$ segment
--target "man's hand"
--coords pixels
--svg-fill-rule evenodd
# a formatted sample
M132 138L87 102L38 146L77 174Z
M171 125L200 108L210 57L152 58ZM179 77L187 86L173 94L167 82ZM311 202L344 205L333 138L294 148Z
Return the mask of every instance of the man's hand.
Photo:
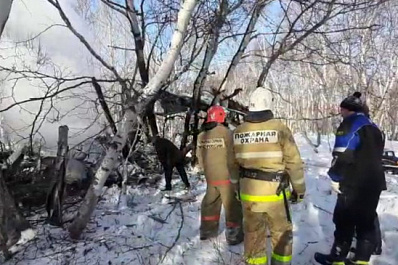
M235 194L236 199L239 201L240 201L240 190L239 183L231 183L233 189Z
M240 194L240 192L239 191L235 191L235 196L238 201L241 201Z
M302 202L304 198L304 194L297 194L297 193L294 189L291 194L291 196L290 200L292 204L294 204Z
M340 191L340 183L338 182L334 182L336 181L331 180L331 186L332 190L338 194L339 194L343 193Z

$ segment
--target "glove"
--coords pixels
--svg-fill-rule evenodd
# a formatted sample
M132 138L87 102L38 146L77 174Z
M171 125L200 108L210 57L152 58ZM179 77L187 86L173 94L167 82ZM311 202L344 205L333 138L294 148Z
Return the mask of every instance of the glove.
M343 193L340 191L340 183L338 182L334 182L336 181L331 180L331 186L332 190L338 194L339 194Z
M291 196L290 200L292 204L296 204L302 202L304 198L304 194L297 194L297 193L294 189L291 194Z
M238 201L241 201L240 194L240 192L239 191L235 191L235 196Z

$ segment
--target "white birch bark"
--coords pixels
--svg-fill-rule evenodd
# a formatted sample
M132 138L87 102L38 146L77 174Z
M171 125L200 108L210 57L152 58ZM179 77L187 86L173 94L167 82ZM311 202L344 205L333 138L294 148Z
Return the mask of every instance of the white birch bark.
M123 119L118 127L117 134L113 138L105 156L105 157L95 175L93 182L86 195L77 215L69 228L69 231L71 238L75 239L79 238L81 233L86 226L94 210L99 198L102 193L103 186L109 175L116 165L118 157L127 140L128 133L133 127L137 120L137 115L132 110L128 109L125 113Z
M169 76L174 66L174 63L178 56L183 44L183 40L187 30L189 22L191 18L194 9L197 3L197 0L185 0L178 14L178 18L175 30L174 31L169 50L166 59L162 63L154 78L152 78L144 89L144 94L146 97L150 97L157 93L160 88L162 84Z
M3 169L5 169L12 166L19 157L26 151L27 143L27 142L23 140L17 146L16 144L15 150L7 159L6 165L3 165Z
M113 138L109 148L103 161L95 176L94 182L88 191L76 217L69 228L70 237L77 240L86 226L94 210L102 191L104 184L110 173L115 167L119 154L126 143L128 134L133 128L139 119L136 112L133 107L127 107L122 121L119 126L117 133ZM183 44L183 39L186 33L190 19L198 0L186 0L182 5L181 10L179 11L176 29L172 37L171 46L166 59L163 62L158 71L144 89L144 98L149 99L160 89L161 85L168 77L172 69ZM138 113L145 112L139 108ZM137 102L131 102L132 105Z

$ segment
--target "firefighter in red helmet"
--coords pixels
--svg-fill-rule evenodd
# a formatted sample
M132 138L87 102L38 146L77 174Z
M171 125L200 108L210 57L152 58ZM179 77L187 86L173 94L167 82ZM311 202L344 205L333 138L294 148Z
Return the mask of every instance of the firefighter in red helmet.
M239 168L234 157L232 131L225 125L226 113L223 107L219 106L211 106L208 111L206 123L201 127L203 131L199 134L197 150L198 166L204 171L207 183L207 189L201 205L201 215L200 238L202 240L208 239L217 236L221 210L222 205L225 211L226 225L226 237L228 244L233 245L243 242L242 223L242 214L241 205L235 195L235 188L230 180L231 176L239 174Z

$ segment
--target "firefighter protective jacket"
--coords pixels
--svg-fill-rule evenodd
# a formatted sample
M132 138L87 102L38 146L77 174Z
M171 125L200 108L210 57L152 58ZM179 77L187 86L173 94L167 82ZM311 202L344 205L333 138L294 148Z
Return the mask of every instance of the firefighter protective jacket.
M198 138L197 155L199 167L204 171L207 183L211 185L219 185L223 183L229 183L230 178L237 179L239 174L238 166L235 160L233 152L233 142L232 133L228 128L221 124L215 123L208 123L203 126L204 131L199 134Z
M305 186L303 170L303 165L300 154L290 129L280 121L273 118L272 111L266 111L249 113L245 119L245 122L236 128L234 132L234 150L237 161L240 166L247 169L255 169L267 172L275 172L284 171L289 174L291 183L295 191L299 194L305 194ZM265 181L246 178L241 178L240 181L241 200L244 201L260 203L261 202L273 202L283 200L283 196L276 196L276 190L279 184L278 182ZM238 178L232 180L232 182L237 182Z

